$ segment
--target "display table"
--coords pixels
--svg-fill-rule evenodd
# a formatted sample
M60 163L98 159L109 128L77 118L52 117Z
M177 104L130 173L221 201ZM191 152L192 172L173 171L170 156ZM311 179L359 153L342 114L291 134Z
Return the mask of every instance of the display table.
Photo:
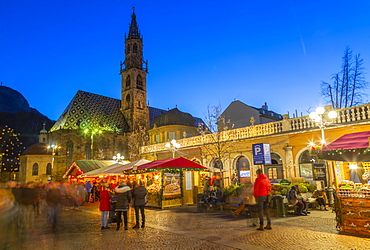
M340 206L340 214L337 210L337 220L339 225L341 225L341 230L345 232L363 235L370 236L370 198L341 197L339 198Z

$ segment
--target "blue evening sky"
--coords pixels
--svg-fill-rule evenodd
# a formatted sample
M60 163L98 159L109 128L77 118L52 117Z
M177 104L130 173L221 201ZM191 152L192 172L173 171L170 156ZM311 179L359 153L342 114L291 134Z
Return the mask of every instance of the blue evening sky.
M239 100L251 106L261 107L266 101L270 110L283 114L298 112L307 115L307 110L313 111L317 106L325 104L320 95L320 81L330 81L332 74L339 71L344 48L349 45L355 53L360 53L366 68L370 70L370 0L344 1L316 1L236 0L232 1L210 0L197 1L151 0L67 0L59 1L33 0L2 0L0 4L0 82L22 93L32 106L51 119L57 120L78 90L90 92L114 98L121 99L121 82L119 74L119 64L124 58L124 35L128 30L134 4L140 31L144 38L144 58L149 61L149 72L147 80L148 98L151 106L164 109L173 108L177 105L180 110L203 118L208 105L221 105L224 110L233 100Z

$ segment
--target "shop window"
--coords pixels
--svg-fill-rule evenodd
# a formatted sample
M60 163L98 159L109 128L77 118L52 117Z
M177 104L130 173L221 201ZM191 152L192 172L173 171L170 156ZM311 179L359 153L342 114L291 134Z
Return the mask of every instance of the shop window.
M270 180L273 179L278 179L278 168L274 167L272 167L268 169L267 176Z
M46 167L46 175L51 175L52 169L51 163L48 163Z
M306 150L300 155L299 160L299 165L300 177L304 177L306 181L307 180L312 181L313 179L313 165L314 163L319 161L317 157L311 154L310 154L309 150Z
M155 136L155 143L160 143L160 136L161 135L157 134Z
M38 174L38 170L39 168L38 163L34 163L32 169L32 174L33 176L37 176Z

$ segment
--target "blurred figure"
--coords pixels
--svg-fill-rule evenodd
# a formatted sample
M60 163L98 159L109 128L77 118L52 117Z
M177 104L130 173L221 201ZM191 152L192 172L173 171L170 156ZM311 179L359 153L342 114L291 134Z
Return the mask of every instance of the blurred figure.
M230 179L232 183L232 185L238 185L238 178L234 172L231 177L230 178Z
M325 199L326 195L324 189L322 188L323 189L319 189L315 190L313 194L312 195L313 198L316 198L316 202L317 201L319 205L321 210L329 211L328 210L326 207L326 204Z
M86 197L86 201L84 201L88 203L90 201L90 197L92 188L92 185L90 181L87 181L85 185L86 193L87 191Z
M11 248L13 236L14 236L17 223L17 209L14 196L12 192L12 188L8 186L0 184L0 249L9 249ZM14 186L16 185L14 182Z
M120 228L121 223L122 219L122 214L123 212L124 222L124 229L128 231L128 216L129 204L132 198L130 187L126 185L128 184L125 182L121 182L120 185L115 188L115 192L117 197L116 206L115 210L117 215L117 226L116 230L119 230Z
M95 203L93 202L97 201L97 196L98 188L96 183L94 182L92 186L91 192L92 202Z
M245 208L246 207L248 207L249 217L250 217L252 221L251 226L256 226L256 222L254 217L255 217L253 213L253 208L256 204L256 201L254 195L254 188L253 184L249 183L246 183L242 188L240 194L241 203L239 207L236 211L233 212L233 215L237 217Z
M110 209L111 209L110 204L111 197L109 192L108 189L108 183L102 183L101 187L100 188L100 202L99 209L101 212L101 229L109 229L108 224L108 217Z
M304 206L303 202L298 199L297 191L298 187L298 185L293 185L289 191L288 191L286 196L289 204L291 205L295 205L297 206L297 210L295 214L296 215L308 215L302 212L304 207Z
M35 211L36 196L37 196L35 188L33 183L29 181L25 186L21 188L21 201L22 221L22 227L28 227L33 228L34 221L35 215L34 211Z
M142 222L141 227L144 228L145 226L145 213L146 197L147 191L145 187L143 186L141 181L137 183L137 184L133 190L133 206L134 204L136 222L135 226L133 228L140 228L139 212L140 210Z
M46 202L48 206L49 218L52 226L52 230L55 231L56 229L58 216L59 208L58 209L59 204L61 201L62 197L58 188L56 184L55 183L51 183L49 186L49 189L47 190L46 197Z

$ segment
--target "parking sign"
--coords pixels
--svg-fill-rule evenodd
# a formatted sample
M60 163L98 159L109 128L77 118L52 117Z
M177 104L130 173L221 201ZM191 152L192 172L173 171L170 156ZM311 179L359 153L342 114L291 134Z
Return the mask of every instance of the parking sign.
M253 155L254 165L269 164L271 164L271 157L270 148L270 144L261 143L259 144L254 144L252 145Z

